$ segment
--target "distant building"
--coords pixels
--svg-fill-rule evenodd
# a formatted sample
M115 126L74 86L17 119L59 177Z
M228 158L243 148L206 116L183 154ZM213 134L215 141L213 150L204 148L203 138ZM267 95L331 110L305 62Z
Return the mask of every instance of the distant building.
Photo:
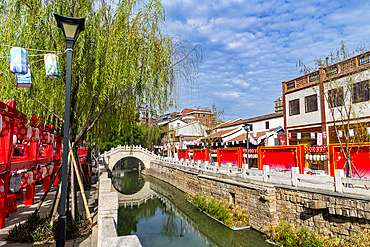
M215 119L214 115L216 115L210 111L204 110L199 110L184 108L181 112L177 112L167 113L161 116L158 116L156 120L156 124L159 126L164 126L168 125L169 122L178 119L183 121L186 123L198 122L206 126L211 126L215 123Z
M146 108L142 107L138 107L137 111L139 114L139 123L155 124L155 117L157 114L155 110L153 110Z
M275 103L275 113L283 113L283 97L279 97L278 99L274 101Z

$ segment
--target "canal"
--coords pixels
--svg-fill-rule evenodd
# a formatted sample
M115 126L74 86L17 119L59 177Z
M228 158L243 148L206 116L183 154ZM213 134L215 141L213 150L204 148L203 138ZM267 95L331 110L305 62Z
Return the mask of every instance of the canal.
M127 166L118 168L123 170L113 170L113 177L112 181L113 185L119 193L119 200L120 204L118 215L117 229L120 236L134 234L138 236L141 242L144 247L189 246L196 247L207 246L220 247L245 246L249 247L271 246L265 242L264 236L260 233L252 229L234 231L213 220L203 213L187 202L185 193L167 183L150 176L143 176L138 169L130 167L129 170Z

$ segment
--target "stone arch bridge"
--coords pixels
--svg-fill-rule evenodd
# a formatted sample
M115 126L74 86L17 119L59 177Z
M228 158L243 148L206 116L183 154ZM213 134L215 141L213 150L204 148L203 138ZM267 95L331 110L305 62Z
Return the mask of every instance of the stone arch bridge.
M119 146L115 148L113 148L109 151L104 153L102 157L104 162L108 168L112 171L117 162L124 158L131 157L133 157L139 159L143 164L145 168L150 168L150 161L160 158L152 152L140 146Z

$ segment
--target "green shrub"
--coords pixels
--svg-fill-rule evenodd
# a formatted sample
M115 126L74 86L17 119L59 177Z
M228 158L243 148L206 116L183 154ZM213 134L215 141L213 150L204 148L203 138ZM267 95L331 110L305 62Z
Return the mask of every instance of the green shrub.
M187 192L186 198L192 202L195 206L201 209L209 214L218 220L222 221L225 224L229 226L239 226L237 227L247 226L248 222L246 214L244 213L245 209L243 209L238 206L230 205L225 201L217 201L213 198L199 195L199 193L194 196L190 196Z
M317 233L318 232L310 232L306 227L295 228L291 225L282 221L276 226L270 226L266 234L268 239L274 242L279 246L290 247L339 247L362 246L370 246L370 236L368 232L358 232L355 234L351 235L349 240L334 238L330 236Z
M50 215L42 216L31 214L24 223L16 225L9 231L9 235L6 240L10 242L21 243L37 242L41 242L45 243L47 242L54 241L56 238L57 221L56 220L51 228L50 223ZM88 220L84 213L79 213L76 217L75 224L72 224L70 215L67 215L67 220L66 239L68 240L73 239L80 236L88 233L91 229L91 225Z

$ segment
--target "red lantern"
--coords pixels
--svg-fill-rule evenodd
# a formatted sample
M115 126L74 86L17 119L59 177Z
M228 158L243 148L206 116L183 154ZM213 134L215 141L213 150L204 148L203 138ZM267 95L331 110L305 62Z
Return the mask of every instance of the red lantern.
M50 133L48 131L47 136L48 136L47 141L46 143L49 144L53 143L52 142L52 137Z
M32 183L36 181L32 178L35 177L33 175L33 171L29 171L27 172L28 174L28 185L32 184Z
M54 168L52 164L49 164L47 167L48 171L48 175L52 175L53 171L53 167Z
M0 181L0 198L6 197L5 196L5 184L3 180L1 178Z
M47 171L48 171L46 167L45 166L40 168L41 176L43 178L47 177L48 176Z
M40 142L45 144L48 143L49 143L49 139L51 139L50 137L50 133L49 133L45 131L41 133L40 138ZM51 141L50 142L51 144Z
M10 118L8 116L1 114L0 121L0 136L5 136L9 133L10 125Z
M35 182L39 181L39 177L40 177L38 169L34 169L33 171L32 169L33 177L33 182Z
M19 125L18 123L16 135L19 140L21 140L26 139L27 135L28 128L25 123L20 123Z
M33 141L38 141L40 139L39 136L39 129L37 128L32 127L32 135L30 140Z
M24 188L28 186L29 184L29 174L27 172L23 172L19 174L21 177L21 188Z
M26 136L24 140L29 141L31 140L32 136L32 131L33 127L29 126L28 128L27 126L27 132Z

